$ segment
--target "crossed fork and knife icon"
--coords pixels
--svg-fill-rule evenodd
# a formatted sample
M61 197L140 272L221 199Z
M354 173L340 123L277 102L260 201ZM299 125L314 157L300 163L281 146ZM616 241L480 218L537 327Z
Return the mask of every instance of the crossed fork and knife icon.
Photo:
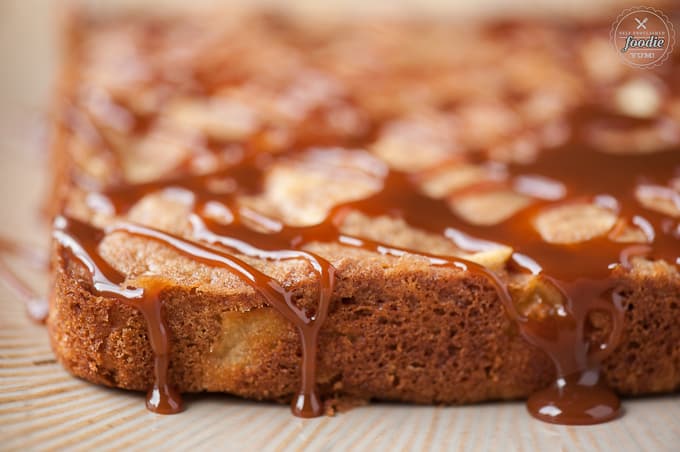
M642 20L641 20L636 17L634 19L637 23L638 24L636 28L636 29L640 29L641 28L646 30L646 24L648 20L648 18L647 17Z

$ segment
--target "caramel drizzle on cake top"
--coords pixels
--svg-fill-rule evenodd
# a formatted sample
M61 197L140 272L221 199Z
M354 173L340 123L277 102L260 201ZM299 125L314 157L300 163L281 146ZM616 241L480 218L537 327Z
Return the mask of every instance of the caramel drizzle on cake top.
M94 291L139 309L145 318L154 355L154 383L147 397L148 408L167 414L181 410L181 400L167 377L172 338L162 315L162 292L168 283L161 278L140 281L139 287L125 286L125 277L104 260L97 247L107 234L121 232L159 242L204 265L226 268L256 291L298 330L302 347L301 386L292 401L293 414L304 417L319 416L324 410L315 388L317 341L332 299L335 270L331 262L304 249L312 242L334 243L395 257L411 254L422 256L432 264L478 275L493 287L525 339L545 352L555 363L557 379L553 385L529 397L528 410L541 420L565 424L590 424L608 421L620 414L620 401L599 376L600 363L618 346L623 324L623 274L632 267L631 260L638 256L680 265L680 227L677 217L643 206L638 198L641 189L680 208L680 195L670 185L680 174L680 147L674 138L651 153L611 153L597 143L599 131L669 130L678 135L678 124L660 114L650 118L636 118L612 112L595 101L572 110L566 118L568 139L550 149L544 149L525 163L502 163L502 177L453 191L443 200L423 194L418 173L383 168L375 175L383 181L380 190L365 198L336 205L319 224L294 227L237 203L239 196L262 193L264 177L273 165L317 145L368 146L383 123L379 119L353 138L326 137L307 124L292 143L276 154L265 151L257 134L251 136L240 159L210 174L196 175L183 165L167 180L136 184L121 182L95 190L100 207L120 217L145 196L172 187L193 193L192 237L182 237L147 226L118 220L103 230L63 213L55 219L53 238L89 270ZM401 219L414 228L447 237L463 250L471 253L505 245L513 249L505 270L534 276L540 283L559 294L559 300L540 316L521 310L503 278L484 266L460 257L433 255L343 233L341 226L346 214L357 211L370 218L386 216ZM576 203L591 203L616 215L618 220L607 233L573 243L551 243L536 228L536 217L549 210ZM292 259L304 259L318 276L319 300L315 312L305 312L292 301L291 294L282 284L247 264L235 254L276 261ZM471 224L451 209L450 200L503 187L530 197L532 202L507 219L492 225ZM64 114L65 126L75 134L95 136L95 145L110 153L109 144L98 138L96 118ZM593 311L604 312L611 323L610 334L601 344L590 344L585 337L586 320ZM128 113L134 120L134 133L144 134L153 118ZM229 179L233 188L227 193L213 190L209 182L215 178ZM471 153L454 159L454 163L487 161L487 155ZM642 238L624 242L617 235L628 227L642 233ZM675 66L662 76L670 87L677 83ZM203 94L212 92L208 83Z

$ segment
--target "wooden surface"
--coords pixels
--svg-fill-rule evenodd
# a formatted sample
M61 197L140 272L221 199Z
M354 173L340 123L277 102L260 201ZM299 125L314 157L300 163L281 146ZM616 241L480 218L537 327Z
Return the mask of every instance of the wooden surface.
M200 450L206 449L305 450L559 450L680 451L680 395L625 401L626 416L608 424L591 427L568 427L548 425L534 420L527 414L522 403L487 404L467 407L422 407L391 404L378 404L353 410L332 418L301 420L291 416L287 407L253 403L219 395L187 396L188 411L176 416L159 416L145 411L143 395L97 387L71 377L55 361L49 346L45 329L29 322L19 300L3 286L0 290L0 450L44 450L48 449L95 450L145 449ZM47 0L0 0L0 140L0 234L42 246L47 242L48 229L38 219L37 206L42 194L45 172L45 157L42 149L40 120L43 116L54 60L52 15L53 3ZM15 263L23 276L44 293L47 283L44 276Z

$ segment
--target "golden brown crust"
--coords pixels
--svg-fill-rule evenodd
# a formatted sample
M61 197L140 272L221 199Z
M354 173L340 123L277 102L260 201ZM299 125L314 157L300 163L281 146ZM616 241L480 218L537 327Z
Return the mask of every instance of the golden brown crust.
M522 339L491 286L483 279L451 270L418 268L407 261L388 267L347 260L338 265L338 283L328 319L320 335L319 380L321 394L335 398L396 400L423 403L467 403L487 400L523 398L554 380L554 368L548 357ZM172 334L170 376L181 392L222 391L249 398L288 401L299 383L300 342L292 327L254 293L218 296L186 287L170 287L162 293L164 313ZM48 322L55 352L60 362L74 375L100 384L143 391L152 383L152 355L143 318L138 311L113 299L93 295L85 269L66 253L56 253L56 287ZM680 306L680 287L661 267L627 282L623 305L626 311L624 339L602 369L608 383L622 395L636 395L675 391L680 388ZM315 306L317 296L316 284L309 280L295 289L302 306ZM608 322L591 318L590 338L607 336Z

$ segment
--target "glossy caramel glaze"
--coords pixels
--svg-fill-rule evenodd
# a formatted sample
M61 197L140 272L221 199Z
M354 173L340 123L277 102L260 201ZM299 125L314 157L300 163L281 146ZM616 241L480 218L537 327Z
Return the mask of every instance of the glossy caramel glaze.
M117 298L143 312L155 358L154 385L148 393L147 407L162 414L181 410L181 402L166 374L172 338L164 322L162 308L163 274L132 285L99 254L98 245L107 234L120 232L161 243L204 265L227 268L258 292L299 332L302 354L300 389L292 401L293 414L304 417L320 416L324 407L315 390L317 337L327 315L336 271L329 261L304 249L309 243L333 243L396 257L411 253L424 257L432 264L481 275L495 288L510 318L516 322L525 339L552 357L558 375L554 385L529 397L528 410L539 419L560 424L594 424L615 418L620 412L620 401L599 377L600 364L616 347L622 332L621 276L638 256L680 266L680 225L676 214L641 203L640 196L646 194L680 211L677 181L680 176L680 124L664 109L645 115L623 114L595 97L570 109L559 121L564 137L520 160L496 158L491 149L474 150L439 161L439 168L417 171L383 167L372 168L382 187L362 199L336 204L321 221L311 225L294 226L238 202L242 197L262 194L267 176L277 164L295 159L309 148L331 144L346 147L371 147L388 120L375 115L350 136L330 136L314 123L327 106L316 109L286 146L273 152L261 131L249 132L241 153L221 168L200 175L193 172L190 159L181 161L163 177L140 183L125 182L122 167L95 118L68 107L63 119L71 133L87 137L106 159L112 179L105 186L90 188L82 179L74 182L93 196L92 210L119 218L102 230L64 213L56 218L53 238L91 271L93 291ZM550 301L540 313L522 310L505 276L468 259L425 253L343 233L341 225L352 211L370 218L388 217L400 219L413 228L446 237L469 254L505 246L513 248L503 272L528 275ZM171 188L192 194L189 238L123 220L129 209L146 196ZM559 208L585 204L594 206L617 217L605 233L573 241L548 240L537 225L540 216ZM309 313L297 307L289 290L234 255L277 261L302 258L314 269L320 286L317 309ZM472 223L450 206L461 198L502 190L528 197L528 202L507 218L492 225ZM424 192L421 179L429 172L461 165L493 165L495 176L453 190L441 199ZM591 343L584 338L590 314L602 313L612 326L602 343ZM131 123L126 133L145 137L155 118L117 104ZM648 152L639 152L635 141L611 141L611 135L638 133L665 137ZM204 79L208 74L195 72L194 88L202 95L212 95L216 81ZM656 74L667 87L678 86L678 62ZM204 136L203 146L211 151L229 143ZM491 27L487 33L511 33L521 26L513 25L508 29ZM228 181L229 190L215 190L214 180ZM455 113L458 106L453 102L442 107ZM633 238L622 238L627 230Z

